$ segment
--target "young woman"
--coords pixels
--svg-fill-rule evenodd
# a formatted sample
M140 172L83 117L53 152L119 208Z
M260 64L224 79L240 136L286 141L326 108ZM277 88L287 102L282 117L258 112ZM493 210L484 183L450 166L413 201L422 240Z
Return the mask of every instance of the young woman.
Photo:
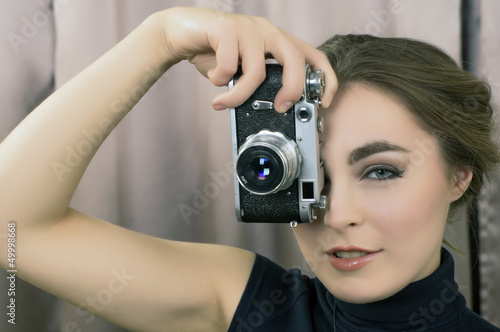
M446 55L426 44L400 39L379 39L367 36L337 36L317 50L263 19L201 9L174 8L152 15L124 40L38 106L0 145L0 233L6 233L9 224L16 223L16 264L18 276L39 287L129 330L138 331L396 331L408 330L463 331L499 331L466 308L453 277L453 259L442 246L445 223L455 211L478 193L483 178L500 159L497 146L493 142L489 88L457 67ZM327 214L320 220L297 226L294 231L302 251L318 279L308 279L296 270L286 271L265 258L243 250L214 245L175 242L141 235L96 219L69 208L70 199L91 158L102 141L130 109L115 106L125 92L145 93L152 83L145 68L163 72L183 59L191 62L218 87L227 84L241 62L244 74L234 88L215 97L213 107L218 110L236 106L246 100L265 77L264 62L270 55L284 66L283 87L275 98L276 111L283 112L301 97L305 62L324 72L327 86L321 104L326 108L328 133L322 152L329 178ZM104 288L113 294L113 300L104 304L96 299ZM4 254L0 259L1 268L9 270L9 261ZM3 241L0 250L7 252L7 241ZM70 151L80 151L77 158Z

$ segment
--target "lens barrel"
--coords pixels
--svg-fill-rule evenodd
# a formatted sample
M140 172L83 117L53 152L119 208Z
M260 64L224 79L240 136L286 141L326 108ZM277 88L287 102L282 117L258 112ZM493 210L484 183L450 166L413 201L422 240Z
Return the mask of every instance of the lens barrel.
M249 136L238 152L238 157L236 161L236 170L239 183L247 190L252 193L259 195L268 195L279 191L288 188L299 175L302 161L297 145L294 141L287 138L282 133L263 130L258 133Z

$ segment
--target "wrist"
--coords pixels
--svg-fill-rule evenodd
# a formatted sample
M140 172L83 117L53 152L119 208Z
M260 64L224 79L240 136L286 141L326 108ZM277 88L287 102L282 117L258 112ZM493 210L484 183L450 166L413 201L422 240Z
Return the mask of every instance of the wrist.
M170 43L172 39L169 35L170 29L168 27L168 23L172 21L172 12L176 9L173 8L157 12L149 16L143 23L146 29L148 29L155 38L155 50L159 56L160 60L167 69L179 62L184 59L176 55L172 44Z

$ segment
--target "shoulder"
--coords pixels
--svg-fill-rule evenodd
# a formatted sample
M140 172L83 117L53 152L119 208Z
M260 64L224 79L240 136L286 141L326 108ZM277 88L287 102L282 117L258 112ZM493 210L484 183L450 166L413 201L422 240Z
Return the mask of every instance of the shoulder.
M318 305L326 302L318 301L318 297L325 297L325 290L317 279L311 279L303 274L297 269L286 270L277 264L262 256L256 255L254 265L248 283L232 321L229 332L252 331L297 330L306 332L316 330L318 323L311 315L311 311L320 312L325 310L316 310ZM323 315L326 322L328 320L326 313L319 315L319 321Z

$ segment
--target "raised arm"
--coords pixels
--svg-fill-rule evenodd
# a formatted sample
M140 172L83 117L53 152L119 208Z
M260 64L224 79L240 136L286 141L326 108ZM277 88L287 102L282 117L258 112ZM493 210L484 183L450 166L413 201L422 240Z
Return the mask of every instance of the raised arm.
M327 89L322 105L328 106L335 90L334 74L325 57L316 50L262 19L192 8L173 8L152 15L126 38L58 90L33 111L0 145L0 266L8 270L6 235L9 223L15 222L17 235L16 262L18 276L97 315L133 330L152 331L166 329L188 331L192 329L208 331L227 328L243 290L251 268L253 255L241 250L217 246L180 243L152 238L120 228L70 209L69 202L90 160L105 138L162 73L177 62L187 59L216 85L226 85L236 70L238 63L243 64L244 76L232 90L215 97L213 107L219 109L238 105L248 97L264 78L264 60L270 54L285 66L284 87L276 98L276 104L285 108L301 96L305 61L326 72ZM114 299L103 304L97 301L100 290L108 290Z

